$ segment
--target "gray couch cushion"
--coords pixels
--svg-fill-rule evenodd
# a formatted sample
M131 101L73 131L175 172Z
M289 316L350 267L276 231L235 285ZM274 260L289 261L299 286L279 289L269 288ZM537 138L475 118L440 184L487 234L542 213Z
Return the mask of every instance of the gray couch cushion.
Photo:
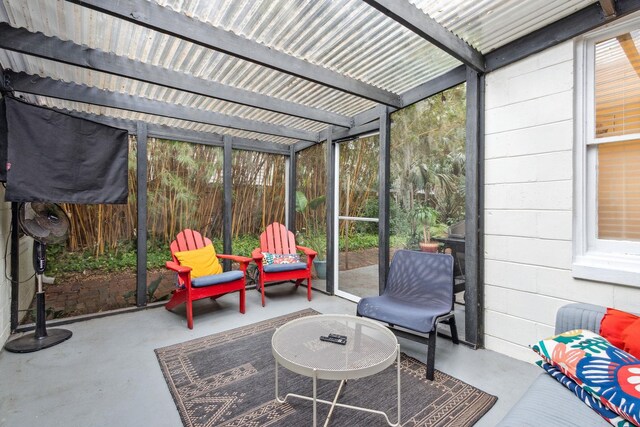
M572 303L562 307L557 311L555 330L556 334L562 333L570 330L579 329L586 329L599 334L600 324L606 312L606 307L583 303Z
M497 426L505 427L576 426L585 426L594 427L611 425L579 399L571 391L547 374L543 372L533 383L522 398L514 406L507 415Z

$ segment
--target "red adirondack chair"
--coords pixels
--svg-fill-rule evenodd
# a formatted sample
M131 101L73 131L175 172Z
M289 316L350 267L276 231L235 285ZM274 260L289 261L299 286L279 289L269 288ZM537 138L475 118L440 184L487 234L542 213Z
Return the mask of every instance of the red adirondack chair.
M295 285L298 286L305 280L307 280L307 297L310 302L312 298L311 293L311 268L313 259L318 253L310 248L296 245L293 233L280 223L275 222L267 227L266 231L260 235L260 248L256 248L252 253L253 260L256 262L259 273L259 281L258 285L262 295L262 305L265 306L265 297L264 288L266 282L283 281L296 280ZM264 260L263 252L278 255L296 254L298 250L303 252L306 256L306 263L302 262L283 264L273 264L265 265Z
M216 254L217 258L231 260L240 263L240 270L224 272L216 275L200 277L192 280L191 275L191 267L180 265L175 253L178 252L199 249L211 244L211 240L203 236L197 231L186 229L177 235L176 240L171 243L170 248L173 260L166 262L166 267L178 273L178 287L174 292L172 297L165 306L168 311L183 303L186 303L187 322L189 329L193 329L193 317L192 302L204 298L216 298L228 293L238 291L240 292L240 312L245 314L245 272L252 258L221 254Z

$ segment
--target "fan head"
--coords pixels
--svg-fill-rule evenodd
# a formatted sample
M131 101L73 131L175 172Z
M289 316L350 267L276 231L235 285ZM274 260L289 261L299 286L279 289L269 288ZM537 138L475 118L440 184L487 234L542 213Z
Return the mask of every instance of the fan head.
M41 243L47 244L60 243L65 241L67 237L70 225L69 219L64 211L58 204L46 202L27 202L21 204L19 210L19 221L22 228L25 233Z

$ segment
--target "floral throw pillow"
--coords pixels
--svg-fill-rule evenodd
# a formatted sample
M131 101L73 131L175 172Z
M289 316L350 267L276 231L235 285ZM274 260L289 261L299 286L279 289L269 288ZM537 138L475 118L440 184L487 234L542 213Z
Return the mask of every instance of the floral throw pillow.
M539 341L533 348L544 360L554 366L607 407L635 425L640 425L640 360L614 346L599 335L587 330L574 330Z
M288 264L300 262L300 258L298 254L281 254L283 255L276 254L278 255L274 255L274 264Z
M273 264L274 260L274 254L267 252L261 252L261 253L263 256L263 263L264 265L268 265Z
M300 262L300 258L298 254L275 254L267 252L262 252L263 258L263 265L278 264L288 264Z

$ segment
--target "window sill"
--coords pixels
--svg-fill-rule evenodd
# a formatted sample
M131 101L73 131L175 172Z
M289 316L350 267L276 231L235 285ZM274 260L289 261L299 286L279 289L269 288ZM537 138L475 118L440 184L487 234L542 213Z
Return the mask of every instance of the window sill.
M622 255L614 255L602 253L589 253L584 255L576 257L572 265L572 273L574 278L583 279L637 287L640 287L640 257L636 256Z

